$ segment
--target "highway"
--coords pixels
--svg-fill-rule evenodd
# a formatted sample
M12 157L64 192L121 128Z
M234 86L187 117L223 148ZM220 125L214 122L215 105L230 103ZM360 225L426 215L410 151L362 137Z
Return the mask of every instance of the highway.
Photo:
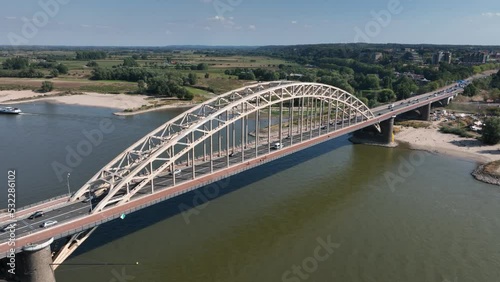
M91 209L101 199L97 198L90 202L67 202L59 206L44 208L44 216L31 220L28 219L30 214L22 213L22 216L13 220L3 221L0 225L2 227L14 222L17 223L16 230L16 239L38 232L44 229L50 229L67 222L82 218L88 215ZM415 109L424 105L444 99L457 94L464 89L454 89L450 92L442 92L438 91L412 97L402 101L395 102L393 108L389 109L387 105L381 106L371 110L378 121L380 117L380 121L388 119L391 115ZM294 126L294 135L289 138L285 138L281 141L283 146L282 150L287 148L302 141L306 141L335 131L349 126L349 121L342 121L341 124L327 124L319 125L317 121L316 126L312 131L312 137L310 131L295 134L297 130ZM179 174L173 175L164 175L159 177L154 180L154 187L155 193L175 188L181 184L197 180L192 180L193 167L179 164L175 167L182 170ZM213 157L213 166L214 172L235 165L242 163L242 155L245 161L255 159L255 144L248 144L244 151L240 149L235 151L229 158L229 165L227 162L227 156ZM210 166L210 162L197 161L195 164L195 174L197 178L211 174ZM257 149L259 158L274 150L270 148L271 144L280 141L276 140L268 144L267 139L262 144L259 140L259 145ZM147 185L131 199L131 201L145 196L151 194L151 186ZM4 232L0 234L0 246L5 246L10 236L10 232ZM58 224L45 228L40 226L48 220L57 220ZM1 247L0 258L6 256ZM117 201L121 195L116 195ZM374 120L371 124L378 122ZM309 126L304 125L304 129ZM174 177L176 186L174 186ZM106 208L112 207L112 204Z

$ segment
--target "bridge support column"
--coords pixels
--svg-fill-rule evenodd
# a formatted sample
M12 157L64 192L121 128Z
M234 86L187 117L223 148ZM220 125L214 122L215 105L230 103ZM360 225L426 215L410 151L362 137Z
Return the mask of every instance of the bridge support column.
M430 120L431 104L430 104L423 106L419 108L419 111L421 115L421 119L427 121L429 121Z
M385 144L389 144L393 143L394 122L395 117L391 117L390 119L383 121L380 124L382 136L382 140L381 141Z
M50 244L54 241L51 239L44 243L35 245L27 246L23 248L23 252L19 256L19 270L20 268L19 276L20 280L24 282L36 282L40 281L49 282L56 282L54 272L51 265L52 263L52 257Z
M443 99L439 101L443 107L444 107L448 106L449 102L449 100L450 99L446 98L444 99Z
M377 145L389 147L394 147L395 145L393 138L393 132L394 122L395 116L381 122L380 123L381 132L379 132L372 126L356 131L350 139L351 142L358 144L364 144Z

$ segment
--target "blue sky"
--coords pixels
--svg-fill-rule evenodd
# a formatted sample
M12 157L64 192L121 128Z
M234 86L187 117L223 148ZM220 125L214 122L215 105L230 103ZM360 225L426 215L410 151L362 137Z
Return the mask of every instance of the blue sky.
M321 43L344 43L357 41L376 43L416 43L500 45L500 0L459 1L445 0L351 0L345 1L321 0L131 0L0 0L0 44L49 45L135 46L198 45L279 45ZM42 3L49 3L49 9L44 9Z

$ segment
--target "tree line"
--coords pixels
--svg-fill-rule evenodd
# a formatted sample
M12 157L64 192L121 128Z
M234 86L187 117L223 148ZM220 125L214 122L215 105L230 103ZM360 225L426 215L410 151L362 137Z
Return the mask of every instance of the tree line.
M176 97L189 100L193 99L193 95L190 93L182 86L195 85L197 81L196 74L191 73L186 76L177 72L164 72L149 69L123 66L124 67L112 68L113 69L97 67L93 69L90 79L93 80L119 80L139 83L138 84L138 93L152 95L171 97Z

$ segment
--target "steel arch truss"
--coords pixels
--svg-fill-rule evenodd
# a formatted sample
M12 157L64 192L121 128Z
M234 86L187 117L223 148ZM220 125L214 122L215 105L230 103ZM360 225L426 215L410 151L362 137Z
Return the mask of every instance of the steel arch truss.
M192 179L196 178L195 171L195 163L210 160L210 169L207 173L214 172L213 159L216 154L220 158L224 153L228 167L230 163L229 158L236 149L241 150L241 161L245 160L245 149L255 143L255 158L259 156L258 149L261 131L259 118L263 112L267 110L268 120L268 132L267 149L271 145L271 122L273 109L279 109L280 113L278 124L279 128L278 141L294 136L295 129L300 138L296 142L302 142L304 129L308 129L312 139L314 130L320 135L337 130L338 123L343 127L375 118L369 108L353 95L339 88L323 84L280 81L276 82L261 83L238 89L216 97L187 111L159 127L128 148L103 168L72 196L70 201L76 201L91 194L102 194L101 199L94 209L94 213L101 211L108 205L125 203L138 193L147 189L149 194L155 192L154 178L168 176L172 182L172 186L176 184L176 166L192 167ZM252 143L248 133L248 125L255 119L255 137ZM285 119L283 115L284 107L288 107L287 128L283 130ZM240 133L236 134L235 126L240 127ZM241 136L237 144L235 135ZM294 121L294 114L300 117ZM288 142L293 143L293 139Z

